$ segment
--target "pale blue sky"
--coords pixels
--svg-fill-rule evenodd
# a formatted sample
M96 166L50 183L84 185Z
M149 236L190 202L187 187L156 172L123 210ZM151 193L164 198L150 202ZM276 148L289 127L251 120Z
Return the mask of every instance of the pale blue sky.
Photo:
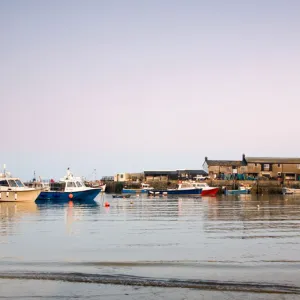
M201 169L205 156L214 159L240 159L243 153L250 156L300 156L299 126L300 94L300 1L254 1L162 1L60 1L1 1L0 2L0 89L2 132L1 137L0 164L6 163L8 170L28 180L35 170L40 176L59 178L68 166L78 175L88 176L96 168L98 177L119 172L134 172L157 169Z

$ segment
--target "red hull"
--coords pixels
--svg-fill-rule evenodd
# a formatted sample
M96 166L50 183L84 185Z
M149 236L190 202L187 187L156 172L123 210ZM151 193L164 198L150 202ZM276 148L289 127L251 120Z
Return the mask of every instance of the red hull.
M216 196L217 192L218 192L219 188L211 188L213 189L203 190L202 189L201 196Z

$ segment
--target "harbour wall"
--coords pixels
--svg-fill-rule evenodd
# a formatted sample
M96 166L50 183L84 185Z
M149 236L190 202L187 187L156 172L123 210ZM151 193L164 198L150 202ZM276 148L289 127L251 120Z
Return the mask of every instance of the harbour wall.
M256 194L282 194L282 186L293 188L300 188L300 181L288 181L282 182L275 180L214 180L209 180L202 181L213 187L219 187L219 193L222 194L224 188L229 189L227 190L237 189L241 186L251 186L251 193ZM121 193L123 188L123 187L137 189L141 187L141 183L127 182L106 182L106 193ZM156 189L176 188L178 181L147 181L148 184Z

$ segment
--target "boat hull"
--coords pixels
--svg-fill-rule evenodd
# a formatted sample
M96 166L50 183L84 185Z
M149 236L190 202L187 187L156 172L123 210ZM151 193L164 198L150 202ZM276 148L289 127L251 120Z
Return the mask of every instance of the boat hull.
M29 189L31 190L15 191L1 191L0 194L0 202L34 202L39 196L42 190L40 189Z
M101 192L101 188L91 188L91 189L80 191L69 192L51 191L45 191L41 193L37 199L37 200L41 201L50 200L60 202L76 201L83 202L87 202L95 200L95 199L99 194Z
M282 194L284 195L289 194L300 194L300 189L292 188L283 188L282 190Z
M197 189L198 188L194 189L189 189L175 190L177 189L171 190L156 190L148 191L148 194L151 195L201 195L202 189Z
M130 194L143 193L148 193L149 189L124 189L123 187L122 192L122 193L126 194Z
M216 196L216 195L218 192L219 188L212 188L208 189L203 189L201 193L202 196Z
M249 194L250 192L251 191L244 189L246 190L225 190L225 195L236 195L245 194Z

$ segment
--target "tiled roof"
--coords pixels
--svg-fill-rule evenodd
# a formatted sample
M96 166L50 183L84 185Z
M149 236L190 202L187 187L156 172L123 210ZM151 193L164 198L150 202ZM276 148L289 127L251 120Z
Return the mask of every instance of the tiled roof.
M244 166L246 165L244 161L227 160L206 160L206 162L208 165L209 166Z
M245 157L245 160L249 163L275 163L300 164L300 158L293 158L275 157Z
M146 176L155 175L159 175L163 176L177 174L177 171L144 171L144 173Z

